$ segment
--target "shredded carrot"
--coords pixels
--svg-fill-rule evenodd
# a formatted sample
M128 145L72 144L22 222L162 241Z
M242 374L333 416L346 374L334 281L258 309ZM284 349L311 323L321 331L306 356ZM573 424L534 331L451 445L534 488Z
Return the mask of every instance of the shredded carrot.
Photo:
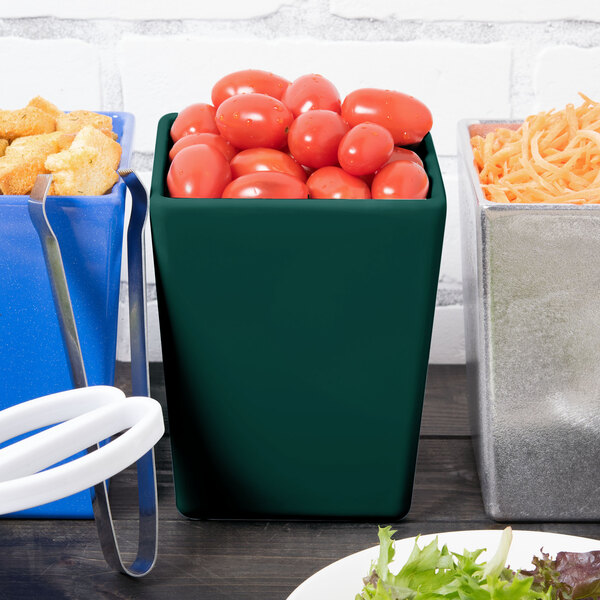
M561 111L552 110L529 116L517 130L499 128L483 137L475 135L471 140L475 163L486 198L491 201L509 203L570 203L575 204L600 203L600 104L580 93L583 102L579 108L570 103Z

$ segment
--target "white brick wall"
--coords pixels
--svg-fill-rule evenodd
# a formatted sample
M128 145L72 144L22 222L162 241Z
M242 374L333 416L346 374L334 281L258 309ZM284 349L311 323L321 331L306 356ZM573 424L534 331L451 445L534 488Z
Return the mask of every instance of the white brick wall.
M237 0L207 2L143 0L71 1L22 0L3 4L0 16L0 53L1 109L24 105L30 97L41 93L64 109L78 108L126 110L137 116L133 165L149 188L157 118L195 101L208 101L213 82L227 72L244 68L266 68L292 79L306 72L319 72L333 80L342 94L361 86L395 88L416 95L430 106L434 115L433 133L447 190L448 213L431 356L432 362L463 362L464 351L455 138L456 121L462 117L518 118L535 111L578 101L578 90L600 99L600 3L595 0L529 2L506 0L500 4L466 0ZM148 254L151 359L160 360L154 275ZM119 358L128 356L124 310L119 337Z
M439 41L425 42L387 42L322 41L307 38L296 40L281 39L272 41L247 38L237 39L233 46L231 41L210 37L197 37L172 40L164 37L126 36L118 48L118 60L123 79L124 109L135 114L141 122L156 123L162 114L179 110L192 101L210 101L211 86L226 73L255 65L293 79L307 72L318 72L332 80L342 95L361 87L382 87L402 90L421 99L429 106L435 116L433 133L438 152L444 155L454 155L456 122L465 115L489 117L510 113L510 45L504 43L481 45ZM142 152L151 152L154 146L155 128L148 128L138 133L135 147ZM463 89L478 89L482 74L490 64L494 64L495 78L475 94L464 95ZM461 75L457 76L456 65L463 65ZM190 73L202 73L202 77L190 77Z
M76 39L33 40L13 37L1 37L0 44L1 107L7 109L20 108L26 104L32 96L39 94L48 98L65 110L83 107L102 107L101 86L101 62L99 48L95 45Z
M566 2L547 1L543 2L516 0L505 0L501 2L488 2L467 0L329 0L332 14L351 19L360 18L384 19L392 17L405 20L444 21L515 22L515 21L538 22L554 20L577 20L600 21L600 4L595 0L573 0Z
M535 106L536 110L543 110L548 107L561 107L570 102L577 104L580 100L575 92L581 92L591 95L590 82L600 82L600 48L579 48L561 45L547 47L539 54L534 73L534 88L536 100ZM598 89L597 83L594 87Z
M210 2L183 0L169 0L167 4L162 0L105 0L101 2L94 0L65 1L61 0L19 0L18 2L2 3L2 17L30 17L49 16L70 19L123 19L135 21L142 20L207 19L245 19L264 16L272 13L287 3L276 0L241 0L225 2Z

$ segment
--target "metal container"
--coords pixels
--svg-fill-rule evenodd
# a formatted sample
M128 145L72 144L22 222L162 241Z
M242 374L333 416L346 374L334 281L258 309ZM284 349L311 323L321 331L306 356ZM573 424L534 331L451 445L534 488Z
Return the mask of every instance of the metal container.
M496 520L598 520L600 516L598 493L600 486L600 344L600 207L592 205L502 204L486 201L473 160L470 138L501 126L517 128L517 122L460 121L458 139L467 371L471 422L485 509Z
M423 200L211 199L169 198L165 188L170 142L169 130L176 114L163 116L158 127L151 196L151 217L177 507L188 518L240 518L399 517L409 511L435 302L446 207L443 184L431 135L418 148L431 182L430 196Z
M0 410L26 400L69 389L72 385L69 366L55 309L40 240L30 219L28 208L28 196L0 196ZM47 199L48 218L60 244L89 385L114 384L121 262L126 186L119 180L109 192L101 196L54 196ZM65 499L19 513L19 517L93 518L89 492L85 491ZM122 147L121 168L128 167L131 155L134 121L133 114L110 111L114 130Z

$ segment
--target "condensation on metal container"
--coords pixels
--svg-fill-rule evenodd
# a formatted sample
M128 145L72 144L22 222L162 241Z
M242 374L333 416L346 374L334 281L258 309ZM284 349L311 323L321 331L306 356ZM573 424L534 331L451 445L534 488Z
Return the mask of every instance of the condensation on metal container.
M482 195L469 138L499 126L517 127L511 122L463 121L459 125L459 162L467 366L471 421L486 513L498 520L598 520L600 514L600 206L509 204L489 203Z

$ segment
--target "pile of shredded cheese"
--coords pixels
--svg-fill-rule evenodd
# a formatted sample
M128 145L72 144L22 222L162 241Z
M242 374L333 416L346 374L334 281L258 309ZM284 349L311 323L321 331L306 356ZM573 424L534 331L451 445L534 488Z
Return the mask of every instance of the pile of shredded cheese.
M516 130L500 128L483 137L475 136L471 139L474 155L474 160L486 198L491 201L507 203L600 203L600 104L581 94L584 101L578 108L569 103L564 110L543 112L530 117Z

